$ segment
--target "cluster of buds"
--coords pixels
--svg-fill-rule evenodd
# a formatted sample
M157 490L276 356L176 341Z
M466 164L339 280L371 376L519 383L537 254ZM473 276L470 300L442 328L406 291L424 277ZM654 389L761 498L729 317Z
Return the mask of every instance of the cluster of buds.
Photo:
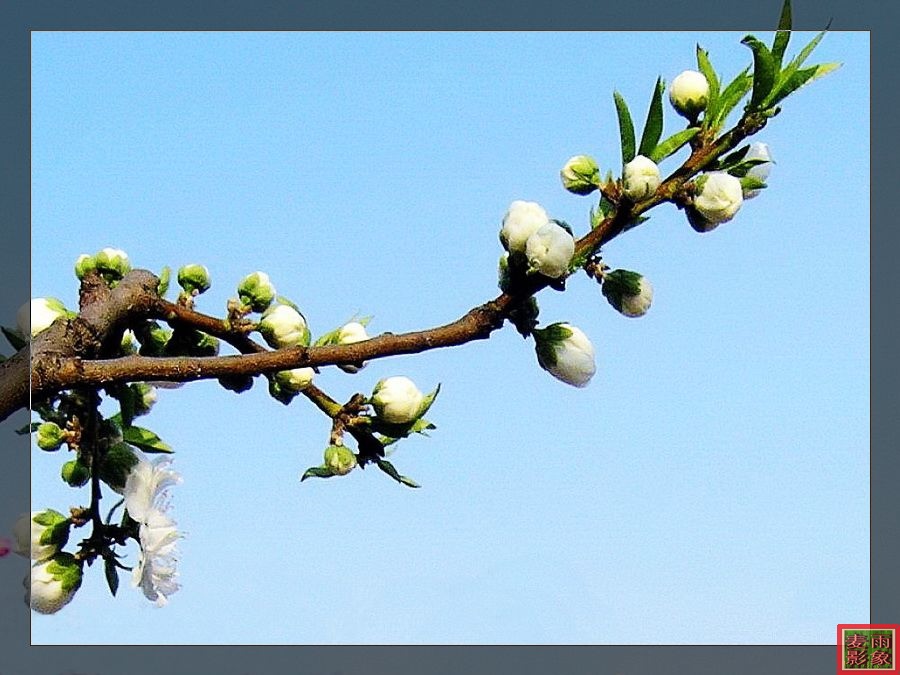
M75 260L74 271L80 282L89 273L96 272L113 286L131 271L132 267L128 256L123 250L106 247L94 255L82 254Z
M550 219L545 210L537 203L518 200L512 203L503 219L500 234L501 242L509 254L510 259L525 259L528 273L539 273L552 279L558 279L566 275L575 250L575 241L570 229L565 224Z
M71 601L82 582L82 563L71 554L62 551L69 538L71 519L52 509L24 514L19 518L13 527L14 545L15 552L34 561L29 574L23 581L26 592L25 600L35 611L45 614L55 613Z

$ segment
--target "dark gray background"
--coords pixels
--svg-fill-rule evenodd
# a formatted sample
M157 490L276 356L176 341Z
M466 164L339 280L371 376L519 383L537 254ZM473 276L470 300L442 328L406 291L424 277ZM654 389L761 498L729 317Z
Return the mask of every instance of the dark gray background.
M3 123L0 127L0 205L4 219L4 242L0 249L0 312L6 325L29 293L30 228L29 98L30 30L357 30L361 29L712 30L771 31L777 20L781 0L762 0L734 5L720 2L671 3L664 0L623 2L536 3L527 1L428 3L405 0L379 4L357 0L322 2L172 2L168 0L115 2L4 0L0 5L0 95ZM255 673L292 672L334 674L389 672L393 674L478 672L647 674L651 673L816 674L835 672L835 645L792 647L759 646L523 647L267 647L29 647L29 613L21 602L21 578L27 569L5 561L0 567L0 675L158 673ZM832 30L870 30L872 34L872 162L871 237L872 367L871 536L871 623L900 623L900 584L897 579L900 520L896 482L900 471L898 406L895 308L897 227L894 210L886 197L894 184L892 159L896 143L896 29L900 4L878 0L794 0L795 29L818 30L833 19ZM0 517L5 523L29 508L29 446L27 438L12 433L29 419L22 413L0 425L5 450L0 491ZM847 107L848 123L852 123L853 102L834 102ZM848 195L847 209L866 208ZM862 584L865 580L847 579L847 584Z

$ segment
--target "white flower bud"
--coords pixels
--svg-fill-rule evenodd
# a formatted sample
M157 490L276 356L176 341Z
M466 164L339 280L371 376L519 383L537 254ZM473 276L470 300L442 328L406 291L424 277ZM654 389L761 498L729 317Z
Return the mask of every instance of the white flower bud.
M633 201L637 202L647 198L655 193L661 182L660 172L656 163L643 155L639 155L625 165L623 173L623 185L626 196Z
M76 277L81 281L88 273L96 270L96 262L93 256L86 254L81 254L76 260L74 267Z
M390 424L407 424L417 419L425 397L411 380L402 376L396 376L381 380L376 384L370 401L375 410L377 417Z
M57 554L68 541L70 526L70 522L63 514L51 509L23 514L13 525L13 534L15 541L15 552L25 557L29 557L37 561L45 560Z
M211 279L209 271L207 267L199 264L188 264L179 269L177 277L178 284L188 293L192 295L196 290L196 294L202 294L210 288L211 284Z
M132 268L127 254L122 249L105 248L95 255L94 259L97 271L112 279L120 279L130 272Z
M678 75L671 83L669 92L670 102L679 114L691 120L695 119L706 107L709 94L709 85L704 75L698 71L687 70Z
M599 168L596 162L592 157L585 155L579 155L569 158L561 170L560 174L563 186L568 191L580 195L587 195L598 189L600 181L599 174Z
M287 305L277 304L272 306L262 314L258 329L269 346L278 349L299 346L308 346L310 333L304 318L298 311Z
M743 200L743 194L741 184L739 179L724 172L714 172L701 176L698 180L699 192L694 199L693 206L693 211L700 216L700 222L691 221L692 226L699 231L710 231L718 225L731 219L741 207Z
M652 287L649 281L639 273L619 269L605 274L603 278L602 290L603 294L614 308L625 316L630 317L644 316L652 302Z
M237 291L240 299L245 305L249 305L253 311L262 312L266 310L275 298L276 294L276 290L269 277L265 272L257 271L247 276L239 283Z
M342 476L347 474L357 466L357 460L353 452L343 446L333 446L328 447L325 451L324 456L324 465L335 475Z
M580 329L567 323L555 323L544 329L535 329L533 332L539 365L562 382L580 388L587 385L595 373L594 350L590 341Z
M315 373L314 369L309 367L302 367L289 370L275 372L274 378L281 388L281 389L291 393L297 393L305 389L312 383Z
M545 210L535 202L517 200L512 202L503 220L500 235L501 244L511 253L524 253L526 243L529 237L541 227L549 222L549 218Z
M758 142L753 142L750 146L748 151L742 161L751 160L765 160L765 163L755 165L749 169L746 175L765 182L771 170L773 163L769 148L766 143ZM745 190L743 192L743 199L750 199L755 197L762 191L758 189Z
M364 325L358 322L352 321L341 327L338 332L337 339L337 344L351 344L370 339L367 333Z
M80 586L82 581L82 565L70 553L59 553L53 557L32 566L30 574L24 581L26 591L25 602L35 611L44 614L53 614L69 603Z
M34 336L50 327L55 320L68 315L68 311L60 300L50 297L45 298L35 298L21 306L17 312L16 319L18 329L22 336Z
M561 226L551 221L542 226L533 234L529 237L526 244L525 250L530 272L538 272L550 278L558 278L565 275L574 254L575 244L573 236Z

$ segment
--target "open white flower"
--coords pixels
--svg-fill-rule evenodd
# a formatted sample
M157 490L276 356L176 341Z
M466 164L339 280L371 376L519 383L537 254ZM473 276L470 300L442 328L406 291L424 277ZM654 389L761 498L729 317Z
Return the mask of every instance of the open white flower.
M500 235L501 242L509 253L524 253L527 239L540 228L550 221L546 211L536 202L517 200L512 202L503 220Z
M165 604L169 596L181 587L176 580L177 576L176 565L177 560L175 546L181 535L176 528L176 524L168 515L168 489L181 481L179 474L167 467L172 461L165 456L151 461L136 451L138 461L127 478L124 491L126 508L130 517L139 523L139 533L141 557L133 572L133 585L140 587L146 597L160 606Z

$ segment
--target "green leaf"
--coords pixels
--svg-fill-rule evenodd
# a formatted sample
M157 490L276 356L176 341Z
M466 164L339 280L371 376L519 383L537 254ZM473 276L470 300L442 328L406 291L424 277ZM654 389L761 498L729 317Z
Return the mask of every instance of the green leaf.
M771 52L776 66L776 70L781 68L783 57L789 42L792 23L792 16L790 0L785 0L782 8L777 31L775 35Z
M716 128L725 121L730 113L751 88L753 79L749 73L751 68L748 66L731 81L726 87L719 98L718 109L714 119L710 122L710 128Z
M783 93L787 83L792 81L803 64L824 36L827 31L827 29L817 34L783 70L779 73L777 81L769 97L773 101L765 101L769 105L776 103L774 99L781 100L786 97L789 93ZM799 84L794 90L800 86Z
M379 468L393 479L402 484L412 488L418 488L421 486L411 479L398 473L394 466L386 460L382 459L376 459L376 462Z
M333 472L328 468L324 466L319 466L317 467L312 467L306 470L302 475L300 481L302 482L308 478L312 477L327 478L334 476Z
M116 562L112 555L104 555L104 570L107 583L110 591L113 596L116 595L119 585L119 577Z
M709 85L709 90L708 101L703 121L702 128L706 129L710 128L712 122L716 117L719 104L720 84L716 73L708 57L708 53L697 44L696 51L699 70L703 74Z
M764 101L772 89L775 82L775 64L772 54L764 44L752 35L748 35L741 42L752 50L754 55L753 78L753 87L750 101L747 107L748 110L757 110L761 108Z
M650 153L656 146L661 136L663 127L663 118L662 97L665 87L662 78L658 77L655 86L642 135L639 147L638 154L649 157Z
M750 169L755 166L767 163L771 160L757 159L752 159L739 163L728 168L727 171L730 175L740 178L746 176Z
M25 347L28 343L18 332L4 327L0 327L4 335L14 350L18 351Z
M751 176L740 177L740 183L743 190L755 190L767 188L767 184L761 179Z
M750 147L749 145L746 145L720 159L715 164L715 170L725 170L734 166L735 166L741 162L748 152Z
M670 156L679 150L686 144L700 131L700 127L690 127L674 134L655 147L650 153L649 158L653 161L657 163Z
M159 277L159 281L157 290L159 297L164 297L169 287L171 274L171 269L169 266L165 266L161 271Z
M432 405L438 394L440 392L441 384L439 383L435 389L424 397L423 401L417 413L417 417L420 418L426 414Z
M165 443L153 432L147 429L136 426L131 426L123 429L123 439L128 443L137 447L147 453L172 453L173 449L169 445Z
M767 105L772 105L776 104L801 87L832 72L842 65L839 63L833 62L802 69L797 71L770 96L771 100L767 101Z
M618 92L614 92L614 98L620 130L622 157L623 165L631 161L635 155L635 138L634 127L628 107L623 97Z

